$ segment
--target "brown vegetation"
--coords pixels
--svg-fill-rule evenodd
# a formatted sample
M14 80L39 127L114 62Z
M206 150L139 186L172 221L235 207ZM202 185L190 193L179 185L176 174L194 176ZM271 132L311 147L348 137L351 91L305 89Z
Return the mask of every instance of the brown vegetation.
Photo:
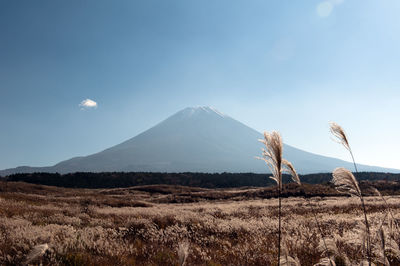
M18 265L27 261L29 253L40 245L48 244L48 250L28 263L48 265L179 265L182 261L183 247L189 247L185 265L275 265L277 254L277 198L269 198L276 189L272 188L269 195L267 189L252 188L216 190L175 186L148 186L117 189L67 189L28 184L20 182L0 182L0 265ZM282 200L282 252L296 259L303 265L317 264L329 252L334 255L336 265L353 265L363 260L363 240L360 233L363 229L362 211L356 198L344 197L313 197L310 201L317 216L325 239L330 250L321 249L321 236L307 202L301 197L289 197ZM371 228L373 251L373 261L379 264L382 252L379 248L382 234L386 241L385 256L392 265L400 265L398 250L400 236L396 230L391 231L387 211L388 206L396 224L400 223L400 196L385 196L386 203L379 197L364 197ZM282 189L293 189L298 185L290 184ZM379 230L383 227L383 235Z

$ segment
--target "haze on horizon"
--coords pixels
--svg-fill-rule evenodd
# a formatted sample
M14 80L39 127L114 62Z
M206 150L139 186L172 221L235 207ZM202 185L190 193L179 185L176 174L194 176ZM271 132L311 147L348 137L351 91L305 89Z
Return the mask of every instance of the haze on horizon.
M48 0L38 1L0 1L0 29L2 33L0 45L0 170L23 165L47 166L72 157L95 153L133 137L187 106L211 106L258 131L279 130L286 144L314 153L349 160L348 153L330 139L328 121L335 121L346 128L356 159L359 163L400 169L399 150L400 122L400 74L400 34L400 1L337 0L297 2L269 1L219 1L155 0L115 2L100 0L60 2Z

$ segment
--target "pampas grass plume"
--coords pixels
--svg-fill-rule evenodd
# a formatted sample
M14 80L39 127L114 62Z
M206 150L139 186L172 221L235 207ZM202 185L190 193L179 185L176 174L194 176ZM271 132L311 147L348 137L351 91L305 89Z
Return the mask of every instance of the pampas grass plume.
M40 257L45 254L45 253L49 248L48 244L42 244L40 245L36 245L29 253L26 257L25 262L25 264L27 264Z
M336 187L337 191L341 193L345 193L353 196L362 197L358 182L354 176L350 171L346 169L341 167L342 168L336 168L333 172L333 177L332 181L333 183Z
M185 241L185 242L180 243L178 246L178 252L179 264L180 266L184 266L186 263L187 258L189 253L189 243Z
M336 137L336 141L341 144L347 149L350 151L351 149L349 144L348 139L343 128L341 126L334 122L330 122L330 130L332 134Z

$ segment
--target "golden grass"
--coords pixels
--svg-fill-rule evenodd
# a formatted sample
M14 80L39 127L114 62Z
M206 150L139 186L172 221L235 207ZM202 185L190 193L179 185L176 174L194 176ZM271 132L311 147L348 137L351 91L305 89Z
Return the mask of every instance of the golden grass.
M32 261L31 264L56 265L179 265L185 253L185 243L187 243L187 252L186 265L276 265L277 249L278 199L259 199L243 198L239 201L217 199L219 200L182 203L161 203L166 197L171 199L182 191L197 191L203 189L169 187L173 194L163 194L147 188L137 189L132 188L92 190L82 189L66 189L14 183L8 185L9 191L0 193L0 265L19 265L27 259L27 255L38 245L48 244L49 248L44 255ZM337 265L353 265L363 260L363 240L359 236L363 226L362 212L357 198L335 197L327 198L311 198L311 203L320 223L321 229ZM320 248L322 238L306 200L299 198L282 198L282 243L283 255L289 254L287 261L297 261L302 265L312 265L322 261L327 256L325 248ZM398 231L389 232L390 220L384 219L388 205L396 223L400 221L400 196L386 197L384 203L380 197L366 197L365 202L371 226L371 232L376 249L373 249L373 262L378 263L382 259L381 236L385 236L385 252L387 260L393 265L400 265L398 250L400 239ZM114 202L122 199L128 202L142 202L142 206L119 205ZM20 193L25 190L24 186L28 186L31 193ZM168 191L168 186L163 186L158 191ZM240 189L235 189L234 193L240 193ZM219 194L224 190L213 191ZM378 231L383 228L383 234Z

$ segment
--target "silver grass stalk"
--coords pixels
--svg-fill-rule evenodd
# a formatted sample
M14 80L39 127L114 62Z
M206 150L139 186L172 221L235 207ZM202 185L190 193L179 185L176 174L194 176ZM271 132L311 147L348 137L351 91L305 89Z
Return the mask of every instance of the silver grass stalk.
M282 172L284 172L288 173L291 177L293 181L299 185L301 185L301 182L299 177L294 167L290 162L285 159L282 159Z
M270 178L274 180L277 184L278 190L278 218L279 222L278 227L278 266L280 265L281 261L281 201L282 179L282 173L285 172L289 173L292 177L292 178L296 183L300 183L300 180L292 164L286 160L282 158L283 150L283 144L282 139L279 133L275 131L269 133L264 131L264 139L258 140L264 144L265 148L262 149L262 157L255 157L258 159L262 160L266 163L270 170L272 174Z
M258 140L264 144L266 149L262 149L262 153L263 157L258 159L264 160L269 168L272 174L270 178L276 181L278 189L278 250L278 266L280 265L281 253L281 200L282 178L282 160L283 146L282 139L279 133L275 131L269 133L265 131L264 134L264 139Z
M266 149L262 149L262 153L263 157L262 158L258 157L257 158L265 161L270 170L272 174L271 179L275 180L280 190L282 187L282 160L283 146L282 139L279 133L275 131L271 132L273 133L264 132L264 139L258 140L265 145Z
M344 146L346 149L351 150L347 137L344 130L341 126L334 122L329 122L330 126L330 130L332 134L336 137L336 141Z
M362 197L360 188L358 183L353 174L348 170L344 168L336 168L333 172L333 177L332 181L336 188L337 192L348 194L352 196Z
M189 243L185 241L185 242L180 243L178 246L178 252L179 264L180 266L184 266L186 263L187 258L189 253Z
M346 135L344 130L341 126L334 122L330 122L330 130L332 134L336 137L336 141L344 146L349 152L352 158L355 169L358 174L358 172L357 167L355 162L353 154L351 148L349 144L347 135Z
M354 176L352 174L350 179L347 172L346 174L347 178L345 182L340 187L345 189L347 188L351 189L347 192L351 195L356 195L351 193L357 193L361 201L364 214L364 218L367 231L367 254L368 258L369 266L371 266L371 252L370 231L364 201L361 191L359 188L358 183ZM352 158L356 173L358 173L357 165L356 165L354 157L349 143L348 138L344 130L341 126L334 122L330 122L330 130L339 143L341 143L349 152ZM340 180L340 172L338 172L339 178ZM348 169L347 171L351 173ZM334 178L335 180L335 175Z
M359 197L361 202L364 214L364 218L367 234L367 254L369 263L371 263L371 250L370 233L370 229L366 213L365 202L357 181L353 174L348 170L344 168L336 168L333 172L333 177L332 181L335 186L337 191L341 193L345 193L350 195Z
M48 244L40 244L42 245L37 245L34 247L33 248L26 257L24 265L25 264L27 264L40 257L44 255L45 253L49 248Z

